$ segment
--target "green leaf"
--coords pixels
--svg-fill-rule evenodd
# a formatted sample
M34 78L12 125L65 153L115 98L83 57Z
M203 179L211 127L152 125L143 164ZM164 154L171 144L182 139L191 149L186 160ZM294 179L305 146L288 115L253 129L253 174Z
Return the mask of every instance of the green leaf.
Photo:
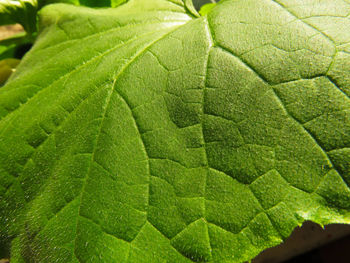
M216 3L209 3L204 5L200 8L199 13L199 14L203 16L208 14L216 5Z
M45 7L41 12L39 37L10 80L0 91L0 243L11 244L11 258L13 262L242 262L253 258L264 249L278 244L288 237L293 229L309 219L322 225L332 223L350 223L350 25L347 17L350 4L344 1L312 0L307 2L283 0L228 0L220 2L205 16L195 18L185 2L177 0L131 0L115 9L92 9L58 4Z

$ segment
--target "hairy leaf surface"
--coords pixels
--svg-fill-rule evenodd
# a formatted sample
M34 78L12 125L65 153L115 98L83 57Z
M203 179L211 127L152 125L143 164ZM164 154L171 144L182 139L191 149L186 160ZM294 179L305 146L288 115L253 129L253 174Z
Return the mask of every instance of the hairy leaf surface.
M223 0L205 15L197 18L190 1L171 0L131 0L117 8L96 10L60 4L47 6L41 13L39 38L8 83L0 92L0 243L11 244L11 262L243 262L253 258L264 249L279 244L303 221L311 220L323 225L331 223L350 223L350 2L341 0Z

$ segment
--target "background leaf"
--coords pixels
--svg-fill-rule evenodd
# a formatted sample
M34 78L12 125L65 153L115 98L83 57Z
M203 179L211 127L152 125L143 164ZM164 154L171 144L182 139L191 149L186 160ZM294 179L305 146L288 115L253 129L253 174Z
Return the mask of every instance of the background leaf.
M16 24L17 23L21 24L26 31L30 34L36 32L36 28L37 12L44 6L49 4L58 3L64 3L78 5L83 5L93 7L115 7L128 1L126 0L0 0L0 25Z
M20 61L21 60L16 59L8 58L10 59L6 59L0 60L0 86L2 86L7 80L12 73L18 65Z
M36 31L36 14L38 7L37 0L0 0L0 25L16 24L17 23L21 24L27 32L31 33Z
M203 16L209 13L211 9L213 9L216 5L216 3L209 3L204 5L200 8L199 13L199 14Z

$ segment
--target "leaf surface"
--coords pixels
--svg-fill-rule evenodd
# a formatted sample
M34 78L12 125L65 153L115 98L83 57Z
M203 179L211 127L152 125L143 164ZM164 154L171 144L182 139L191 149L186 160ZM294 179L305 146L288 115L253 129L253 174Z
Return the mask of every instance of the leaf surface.
M11 243L11 262L160 262L243 262L253 258L264 249L279 244L303 221L311 220L323 225L331 223L350 223L350 59L349 3L341 0L310 1L232 0L221 1L205 16L195 19L187 1L131 0L118 8L96 10L59 4L46 7L41 12L39 38L0 93L0 243Z

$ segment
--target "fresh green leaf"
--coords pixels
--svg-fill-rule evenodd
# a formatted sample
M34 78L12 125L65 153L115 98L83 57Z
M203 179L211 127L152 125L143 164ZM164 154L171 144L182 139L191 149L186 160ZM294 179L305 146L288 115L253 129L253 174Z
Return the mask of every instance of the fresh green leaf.
M216 5L216 3L209 3L204 5L200 8L199 13L199 14L203 16L208 14Z
M11 244L11 262L243 262L253 258L264 249L278 244L288 237L293 229L309 219L322 225L332 223L350 223L350 26L348 16L350 5L347 1L323 0L297 1L283 0L223 0L206 15L196 19L185 2L178 0L131 0L116 9L94 9L64 5L49 5L41 11L39 37L31 51L26 55L15 73L0 92L0 243Z

